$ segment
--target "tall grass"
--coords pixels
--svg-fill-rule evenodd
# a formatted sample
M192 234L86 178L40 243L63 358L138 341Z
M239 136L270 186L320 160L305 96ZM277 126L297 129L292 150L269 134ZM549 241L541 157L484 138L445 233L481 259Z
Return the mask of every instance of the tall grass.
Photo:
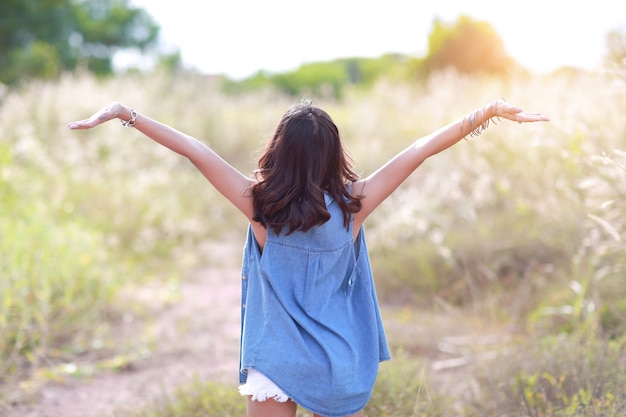
M473 370L475 390L464 403L463 412L468 417L508 415L515 416L553 416L557 417L580 416L591 416L614 417L621 416L626 408L626 395L623 390L626 383L626 369L623 359L623 344L607 344L598 339L578 336L570 337L563 336L547 338L539 342L525 343L523 347L506 361L488 362L482 364Z
M506 322L537 337L554 334L586 335L604 346L623 343L626 316L624 239L626 119L621 116L626 106L626 88L621 80L598 74L561 74L536 78L477 79L444 72L424 83L404 84L384 80L367 89L347 89L341 100L313 96L314 103L330 111L361 173L367 175L420 136L458 118L499 95L525 108L549 113L550 124L520 125L505 121L429 160L368 219L367 234L379 294L383 303L409 303L422 306L451 305L471 311L488 320ZM85 117L110 101L119 100L208 143L227 160L247 174L255 168L254 161L284 110L298 100L269 90L229 95L211 78L127 75L103 81L78 73L51 84L35 83L1 97L0 118L0 289L0 377L60 356L58 352L89 339L109 308L117 290L136 281L178 273L202 263L193 251L200 242L233 234L242 237L246 221L185 160L114 122L86 132L69 132L66 122Z
M35 369L50 360L52 356L63 356L63 348L73 346L74 350L88 350L103 318L103 313L113 300L117 272L121 271L107 253L102 234L80 219L62 219L39 197L28 190L40 179L23 177L14 171L5 146L3 164L0 168L0 194L2 198L0 215L0 379L28 366Z

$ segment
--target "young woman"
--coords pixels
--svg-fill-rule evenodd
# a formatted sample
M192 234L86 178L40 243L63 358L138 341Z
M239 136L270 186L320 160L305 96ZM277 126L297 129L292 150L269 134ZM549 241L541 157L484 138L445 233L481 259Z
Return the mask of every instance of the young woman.
M390 358L377 300L363 228L364 221L425 159L446 149L467 136L480 134L493 118L524 122L548 121L548 117L540 113L530 113L499 99L416 141L367 178L359 178L353 171L351 161L344 150L337 127L326 112L305 102L288 109L279 122L252 178L239 172L203 143L118 102L112 103L88 118L68 125L69 129L88 129L113 119L120 119L124 126L135 128L154 141L189 159L217 190L242 212L249 224L242 266L242 322L240 354L240 392L248 398L248 416L295 417L297 404L319 416L334 417L357 416L370 398L380 361Z

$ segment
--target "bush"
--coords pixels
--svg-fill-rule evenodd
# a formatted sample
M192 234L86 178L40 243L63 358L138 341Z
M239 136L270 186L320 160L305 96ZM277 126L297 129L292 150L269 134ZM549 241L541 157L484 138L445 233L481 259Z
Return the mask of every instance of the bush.
M469 417L502 416L553 416L557 417L584 416L616 417L622 415L626 405L626 395L624 388L626 381L626 369L622 356L624 346L578 335L547 338L541 341L530 341L519 347L516 353L507 358L499 358L484 365L476 373L480 388L472 400L467 402L465 415Z

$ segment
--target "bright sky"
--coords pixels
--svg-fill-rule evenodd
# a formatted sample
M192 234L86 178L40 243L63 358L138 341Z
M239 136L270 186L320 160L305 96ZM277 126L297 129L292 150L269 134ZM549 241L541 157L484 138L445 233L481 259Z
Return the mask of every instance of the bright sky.
M134 5L144 8L161 26L161 36L165 44L180 49L184 64L209 74L221 73L236 78L246 77L261 69L276 72L294 69L303 63L346 57L377 57L390 51L422 56L427 52L427 40L435 16L452 24L462 14L490 23L503 40L507 53L526 67L538 72L549 71L565 65L587 68L598 68L606 53L606 35L611 30L626 31L626 3L619 0L568 1L546 0L507 1L503 0L434 0L426 2L411 0L389 0L372 2L349 0L317 0L311 1L277 0L131 0Z

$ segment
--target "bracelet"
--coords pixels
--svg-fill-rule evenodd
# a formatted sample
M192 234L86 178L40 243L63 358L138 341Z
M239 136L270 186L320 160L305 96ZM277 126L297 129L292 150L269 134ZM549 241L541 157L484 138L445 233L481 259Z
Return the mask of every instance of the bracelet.
M497 113L498 107L497 109L498 103L496 99L495 101L486 106L484 106L480 109L473 112L468 116L464 117L462 121L461 131L463 132L465 128L465 119L469 118L470 131L467 135L463 137L465 140L469 140L472 137L478 136L484 132L489 126L490 122L497 124L496 122L491 119L496 118L499 123L500 119ZM489 117L485 118L485 108L488 116L489 111L495 106L494 116ZM476 122L477 116L479 112L481 113L480 122L478 125Z
M137 118L137 114L136 112L132 107L130 110L130 119L128 120L121 120L121 124L125 127L133 128L135 124Z

